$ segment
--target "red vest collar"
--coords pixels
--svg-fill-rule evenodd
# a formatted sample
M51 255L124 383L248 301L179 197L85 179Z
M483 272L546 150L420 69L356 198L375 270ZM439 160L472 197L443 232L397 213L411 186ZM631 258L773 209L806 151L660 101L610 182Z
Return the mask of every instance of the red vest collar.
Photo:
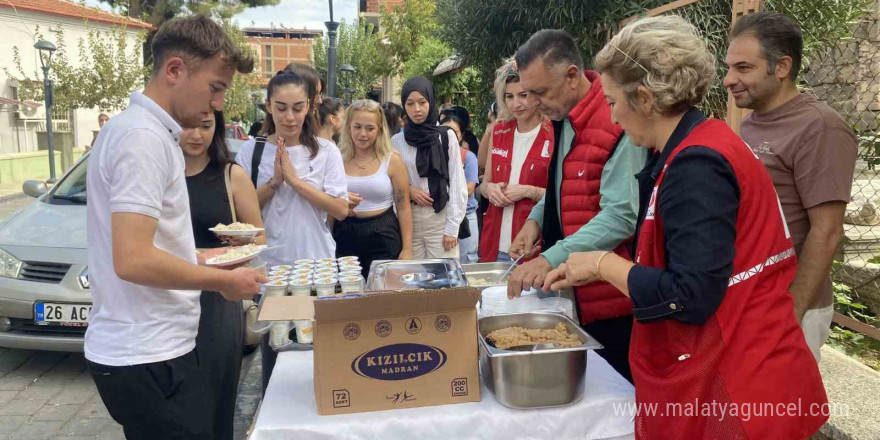
M603 88L600 76L597 72L589 70L584 70L584 76L591 84L590 88L585 95L568 114L569 119L576 132L585 127L591 117L600 106L607 106L607 101L604 96Z

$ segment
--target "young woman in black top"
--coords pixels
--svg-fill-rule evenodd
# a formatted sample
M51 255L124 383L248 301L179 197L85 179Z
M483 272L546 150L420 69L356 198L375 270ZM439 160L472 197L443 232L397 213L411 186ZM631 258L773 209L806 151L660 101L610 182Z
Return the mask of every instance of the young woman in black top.
M226 224L233 223L233 208L236 221L263 227L256 192L245 171L239 166L232 163L225 139L225 125L222 113L216 111L205 115L199 127L183 130L179 143L184 154L186 179L189 195L195 244L198 249L203 249L246 244L250 239L217 236L208 230L219 223ZM201 313L196 345L202 371L209 381L209 395L205 396L205 403L213 408L214 439L233 439L233 420L243 349L243 309L241 301L231 302L212 292L203 292L200 299ZM232 204L229 199L227 188L227 172L231 186ZM265 235L260 235L254 241L259 244L265 244Z

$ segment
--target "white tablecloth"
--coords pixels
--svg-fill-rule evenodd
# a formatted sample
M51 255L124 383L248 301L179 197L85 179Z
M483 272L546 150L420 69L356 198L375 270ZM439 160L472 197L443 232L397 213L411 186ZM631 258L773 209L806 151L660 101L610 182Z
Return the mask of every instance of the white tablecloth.
M585 396L580 402L566 407L531 410L515 410L501 406L483 383L481 402L477 402L342 415L322 416L317 415L313 384L313 352L280 352L267 392L261 406L251 440L300 439L332 439L421 440L438 439L447 440L470 439L551 439L555 440L594 439L633 439L632 413L634 402L634 388L610 367L605 360L591 351L588 356Z

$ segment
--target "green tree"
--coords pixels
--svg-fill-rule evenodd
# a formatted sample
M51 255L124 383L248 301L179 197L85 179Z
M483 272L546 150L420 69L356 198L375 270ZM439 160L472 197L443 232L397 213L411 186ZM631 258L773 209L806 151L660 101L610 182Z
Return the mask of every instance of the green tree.
M350 64L355 68L355 72L348 79L349 85L353 90L352 99L365 96L368 91L384 76L393 72L394 68L393 64L383 52L384 44L373 30L373 25L362 26L357 24L349 24L343 21L338 29L337 48L337 65ZM316 39L313 49L314 65L321 75L327 78L327 48L329 44L328 35L323 38ZM346 78L340 71L337 76L337 89L342 97L346 86Z
M424 42L429 39L440 29L435 16L436 7L435 2L428 0L404 0L402 4L390 9L383 7L381 18L381 30L383 35L388 41L387 50L394 59L394 67L399 70L403 69L407 62L417 55Z
M435 69L439 63L453 54L453 49L441 40L431 37L423 40L421 44L417 47L414 54L404 65L403 76L406 78L419 75L431 78Z
M260 90L260 81L261 76L259 63L255 63L255 67L254 72L247 74L236 74L231 85L226 93L224 103L224 116L229 121L242 121L248 118L249 109L253 109L252 99L252 95ZM237 47L255 57L253 49L248 45L245 34L234 22L229 19L222 19L221 24Z
M139 44L131 45L128 36L129 31L122 27L115 27L107 31L90 28L87 37L78 40L76 54L72 53L65 41L63 27L59 25L48 30L53 34L58 49L53 55L51 63L50 77L54 82L54 110L61 112L79 108L98 108L102 110L117 110L126 106L131 91L142 88L147 69L142 64ZM9 78L17 80L21 86L21 97L27 100L43 102L42 72L37 69L28 73L22 66L19 47L13 47L14 69L3 68ZM35 33L37 40L45 39L38 27ZM80 62L75 66L69 61L74 54ZM141 33L140 42L144 38Z
M164 22L175 16L191 12L200 13L213 16L215 14L222 18L230 18L247 8L264 6L277 5L280 0L206 0L202 1L196 0L99 0L111 6L119 12L130 17L143 20L153 25L157 28Z

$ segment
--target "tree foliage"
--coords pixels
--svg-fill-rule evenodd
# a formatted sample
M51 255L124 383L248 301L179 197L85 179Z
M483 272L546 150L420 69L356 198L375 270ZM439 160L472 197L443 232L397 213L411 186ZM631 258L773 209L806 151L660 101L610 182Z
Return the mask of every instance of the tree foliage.
M394 60L394 67L400 71L413 57L417 56L423 44L433 36L440 29L435 17L436 6L434 1L427 0L404 0L402 4L389 10L384 7L381 17L381 32L388 42L387 48Z
M486 75L499 65L502 59L509 56L536 31L547 28L565 29L575 37L588 65L593 57L617 31L621 20L643 13L649 9L667 4L670 0L598 0L587 2L573 2L565 0L487 0L476 2L468 0L439 0L437 8L438 20L443 26L440 31L442 38L473 65L479 67ZM784 13L794 19L803 29L805 38L804 65L808 68L810 58L824 51L852 33L854 22L865 14L873 0L767 0L767 9ZM718 67L716 82L703 104L704 110L722 119L726 113L727 92L720 83L726 70L724 66L731 16L731 0L703 0L669 12L683 16L701 32L715 56Z
M217 15L222 18L228 19L247 8L254 7L276 5L281 0L235 0L229 1L207 0L203 1L193 0L99 0L108 4L121 13L137 19L143 20L153 25L157 28L166 21L175 16L191 12L200 13L212 16Z
M842 40L851 39L856 22L866 16L876 0L766 0L765 9L782 13L790 17L801 26L804 39L804 68L808 68L810 60L819 57L829 48L835 46Z
M417 47L412 57L404 64L403 75L406 78L419 75L431 78L436 67L441 62L453 54L453 49L442 41L436 38L431 37L423 40L421 44Z
M252 96L260 91L260 84L261 72L259 63L255 63L254 73L246 74L236 73L231 84L226 93L224 103L224 115L227 121L241 121L247 119L249 110L253 108L253 100ZM248 45L245 34L231 19L222 19L221 24L231 39L239 49L256 57L253 48Z
M54 80L54 107L58 112L79 108L98 108L102 110L117 110L126 106L131 90L141 89L148 70L141 64L140 44L143 40L142 33L135 44L131 44L128 30L122 27L115 27L105 32L91 27L86 38L79 38L75 54L67 45L62 25L48 30L54 37L57 49L51 59L50 79ZM22 99L43 102L42 74L38 64L33 72L26 71L22 65L20 49L13 46L14 69L3 68L7 76L18 81L21 86L20 92ZM35 33L37 41L45 38L38 27ZM75 65L70 61L74 55L80 61Z
M384 54L384 45L374 31L372 25L362 26L355 24L349 24L344 21L339 25L337 40L337 67L348 63L356 69L348 79L349 85L353 90L352 99L365 96L372 86L394 70L393 62ZM327 49L329 45L329 36L325 34L324 38L316 39L313 48L314 65L321 75L327 78ZM337 89L341 95L345 91L346 79L342 72L337 73Z

